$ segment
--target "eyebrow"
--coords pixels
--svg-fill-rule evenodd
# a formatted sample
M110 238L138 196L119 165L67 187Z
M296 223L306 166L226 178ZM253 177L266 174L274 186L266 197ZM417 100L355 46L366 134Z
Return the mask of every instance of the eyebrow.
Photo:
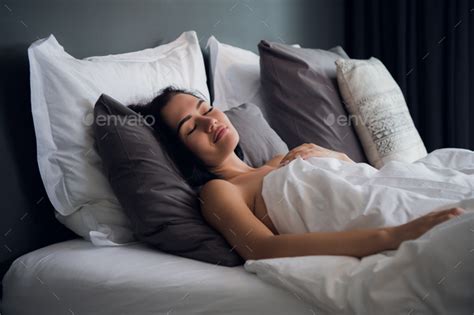
M176 129L176 133L179 134L180 129L183 124L193 116L189 115L188 115L179 121L179 122ZM204 101L203 99L199 99L197 103L196 107L197 111L201 105Z

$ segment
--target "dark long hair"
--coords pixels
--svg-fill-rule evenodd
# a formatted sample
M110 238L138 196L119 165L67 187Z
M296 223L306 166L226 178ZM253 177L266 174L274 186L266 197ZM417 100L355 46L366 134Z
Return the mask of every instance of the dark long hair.
M199 158L198 158L185 146L176 134L173 129L168 126L163 119L161 112L162 108L170 102L173 97L179 94L186 94L194 96L198 98L202 98L195 93L190 91L172 86L168 86L160 91L158 95L150 102L145 104L136 104L128 105L129 108L142 115L152 127L155 131L159 140L164 146L169 156L181 173L184 179L193 187L200 186L212 179L223 178L209 171ZM239 142L234 151L241 160L245 159Z

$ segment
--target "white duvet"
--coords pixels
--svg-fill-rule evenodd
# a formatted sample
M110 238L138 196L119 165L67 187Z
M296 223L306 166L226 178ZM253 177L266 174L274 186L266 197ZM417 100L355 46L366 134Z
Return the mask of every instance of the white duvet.
M262 192L270 217L280 233L302 233L316 231L331 231L399 225L432 211L457 206L467 209L465 214L436 226L416 240L406 241L395 251L388 251L358 259L344 256L309 256L255 260L248 260L244 266L247 271L255 273L264 280L290 290L297 296L315 305L321 312L331 314L400 314L473 314L474 305L474 151L459 149L440 149L413 163L388 162L380 171L364 163L353 164L330 158L295 159L286 166L269 173L264 179Z

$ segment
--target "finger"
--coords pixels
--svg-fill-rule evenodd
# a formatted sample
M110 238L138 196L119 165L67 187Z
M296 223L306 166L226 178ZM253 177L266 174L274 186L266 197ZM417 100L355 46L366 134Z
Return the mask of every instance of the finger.
M301 156L303 160L304 158L305 160L311 157L323 157L327 155L326 153L318 151L311 150L311 151L304 152Z
M328 149L318 145L314 145L314 148L318 150L323 151L328 150Z
M295 148L294 148L287 153L283 158L281 161L282 162L283 162L292 158L293 154L299 150L301 150L300 146Z
M302 154L300 153L304 152L308 150L308 147L299 147L298 149L294 149L290 154L294 156L298 155L296 154Z
M439 211L438 214L439 215L444 215L452 213L453 214L458 215L463 213L465 211L461 208L459 208L455 207L457 208L452 208Z
M324 147L317 145L313 143L309 144L311 145L311 147L317 150L322 151L330 151L330 150Z
M455 207L457 208L453 208L452 211L452 213L455 215L460 215L466 212L465 211L463 208Z
M299 151L294 154L293 158L297 158L298 156L303 158L303 157L313 153L316 152L312 149L304 149Z
M295 159L299 156L301 155L297 154L296 156L291 155L291 156L284 158L281 162L280 160L280 165L282 165L287 164Z
M318 155L315 156L324 156L329 152L334 152L318 146L312 143L306 143L292 149L280 162L280 164L288 163L289 162L295 159L298 155L302 156L306 153L309 152L313 152Z
M296 148L291 151L281 160L280 164L291 161L291 160L295 159L298 154L300 155L307 149L303 148L300 148L296 149Z
M440 216L435 219L435 221L439 221L437 222L439 223L458 217L461 213L462 215L462 208L460 211L459 208L454 208L452 209L448 209L448 211L443 213L444 214Z
M312 148L313 144L309 143L304 143L294 148L295 149L305 149Z
M314 149L310 149L312 150L308 150L303 153L302 154L302 158L305 159L306 159L310 157L336 157L336 159L338 155L337 152L329 151L322 151Z
M286 160L281 160L279 164L281 167L281 165L285 165L289 163L291 161L288 159L284 159Z

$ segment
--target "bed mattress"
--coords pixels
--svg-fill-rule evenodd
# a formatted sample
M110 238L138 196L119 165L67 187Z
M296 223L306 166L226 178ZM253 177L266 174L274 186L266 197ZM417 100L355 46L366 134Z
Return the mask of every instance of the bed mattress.
M77 239L51 245L27 254L17 259L12 265L3 280L3 315L42 314L155 314L311 314L312 307L299 299L297 295L266 283L253 274L246 272L242 266L232 268L214 265L164 253L138 243L131 245L116 247L96 247L87 241Z

